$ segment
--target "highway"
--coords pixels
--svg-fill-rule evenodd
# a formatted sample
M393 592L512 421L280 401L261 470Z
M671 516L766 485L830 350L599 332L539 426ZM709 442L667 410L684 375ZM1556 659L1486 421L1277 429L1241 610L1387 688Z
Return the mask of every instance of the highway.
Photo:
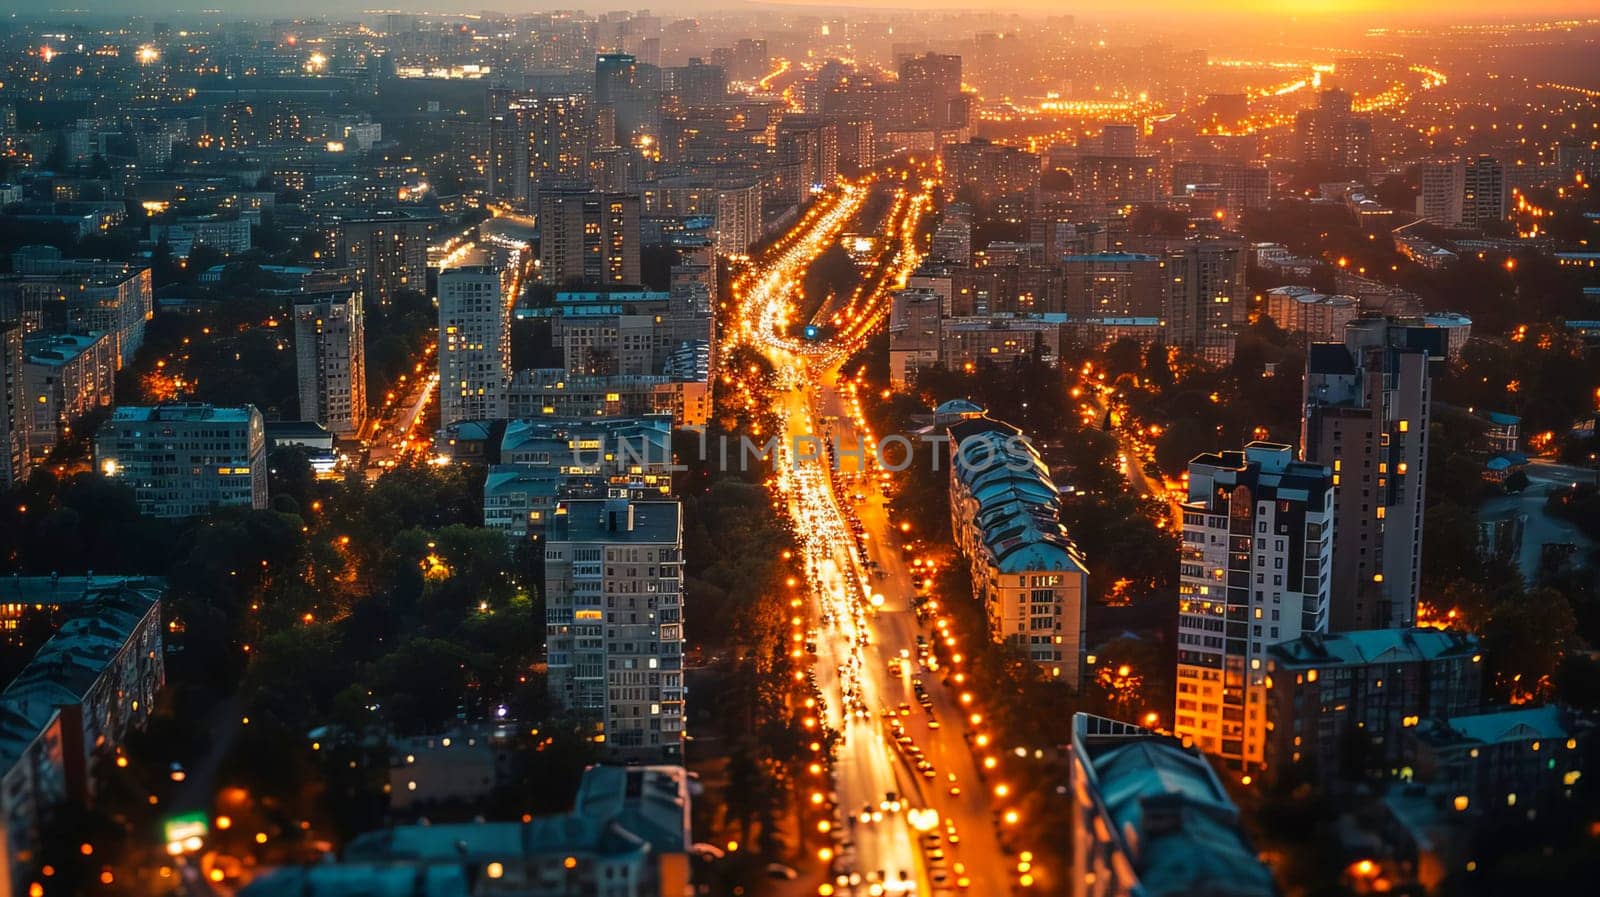
M917 588L895 541L879 484L885 473L850 460L865 440L869 457L873 451L851 383L840 374L840 366L887 316L889 291L902 284L917 262L916 229L933 183L924 181L920 193L905 175L847 186L806 215L753 274L736 286L740 337L761 349L778 372L774 410L783 422L785 445L775 460L775 485L797 527L807 576L816 682L825 702L822 723L840 736L831 771L839 818L830 877L818 886L821 893L852 894L996 894L1009 891L1009 864L996 834L989 784L981 780L958 687L947 686L936 657L921 648L937 634L919 621L911 603ZM895 190L880 236L887 250L863 269L863 287L852 296L840 331L819 342L798 341L787 331L797 315L790 298L805 266L850 224L869 190ZM818 441L839 447L840 469L832 472ZM919 525L944 527L946 521L920 521Z

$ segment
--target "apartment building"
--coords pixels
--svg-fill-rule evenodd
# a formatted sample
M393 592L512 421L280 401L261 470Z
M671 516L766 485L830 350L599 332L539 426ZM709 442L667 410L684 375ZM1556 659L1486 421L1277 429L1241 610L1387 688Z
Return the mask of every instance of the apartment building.
M970 563L974 596L985 606L992 641L1005 644L1075 690L1080 685L1083 667L1088 569L1079 550L1059 521L1060 495L1042 459L1016 428L985 416L960 419L949 426L951 453L950 498L952 527L957 547Z
M201 403L174 403L151 406L118 406L94 436L95 465L106 477L132 487L141 514L170 518L188 517L223 507L267 508L267 481L266 442L263 417L254 406L218 407Z
M681 507L677 501L635 501L619 498L571 500L558 507L549 525L545 548L549 687L552 700L560 706L592 715L608 752L613 756L643 760L681 757L686 715L683 665L682 544Z
M364 315L362 295L354 290L296 297L293 308L300 418L318 423L340 437L351 438L359 435L365 423L368 409L366 391Z
M1247 778L1266 762L1269 648L1278 643L1327 630L1334 516L1331 471L1319 465L1296 461L1291 446L1254 441L1242 449L1199 455L1188 464L1189 488L1183 511L1180 575L1175 731Z

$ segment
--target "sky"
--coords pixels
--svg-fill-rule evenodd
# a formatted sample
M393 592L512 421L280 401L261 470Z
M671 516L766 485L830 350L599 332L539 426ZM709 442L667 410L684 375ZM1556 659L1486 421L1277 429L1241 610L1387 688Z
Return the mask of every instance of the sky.
M824 9L986 9L1081 15L1094 18L1256 16L1282 20L1357 16L1379 21L1525 20L1561 16L1600 17L1600 4L1593 0L1529 0L1510 5L1503 0L1293 0L1292 4L1276 0L1141 0L1136 4L1106 0L1075 2L1059 0L1001 0L989 4L978 0L859 0L846 3L819 3L808 0L776 0L761 5ZM722 0L603 0L317 0L178 0L47 0L42 4L0 0L0 11L29 14L54 9L157 15L176 18L185 11L218 10L257 17L336 11L357 12L368 9L396 9L412 11L475 12L487 9L516 12L558 8L607 9L650 9L664 17L692 11L751 8L759 4Z

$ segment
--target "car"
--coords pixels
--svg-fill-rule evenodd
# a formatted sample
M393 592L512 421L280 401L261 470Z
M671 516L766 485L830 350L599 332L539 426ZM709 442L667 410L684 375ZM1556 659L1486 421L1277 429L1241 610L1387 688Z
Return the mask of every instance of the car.
M941 725L937 718L930 717L928 724L929 729L937 729L941 728Z
M910 707L909 703L902 702L899 706L899 713L903 716L908 716L910 713Z
M777 880L795 880L798 876L798 872L791 867L774 861L766 866L766 873L768 877Z

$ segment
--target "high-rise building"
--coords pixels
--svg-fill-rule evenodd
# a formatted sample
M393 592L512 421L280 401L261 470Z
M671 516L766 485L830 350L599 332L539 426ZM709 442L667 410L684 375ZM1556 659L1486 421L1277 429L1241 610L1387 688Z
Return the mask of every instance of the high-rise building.
M658 67L638 61L634 55L623 53L604 53L596 55L593 97L596 104L613 112L614 134L599 133L595 138L600 142L628 147L638 145L639 139L646 135L659 136L662 74Z
M1271 194L1270 173L1263 163L1226 165L1220 173L1225 215L1223 223L1233 231L1242 230L1246 210L1265 208L1268 204Z
M557 508L545 546L549 690L555 704L595 715L607 749L614 754L636 759L681 757L686 713L683 674L682 537L681 507L677 501L632 501L625 499L572 500Z
M1169 289L1167 271L1169 260L1161 256L1145 253L1102 252L1062 255L1064 309L1071 316L1158 317L1165 312L1165 297Z
M8 488L27 479L29 464L29 436L31 417L27 404L25 390L25 363L23 327L20 322L0 321L0 488Z
M361 293L354 291L297 296L293 303L300 419L314 421L341 437L358 437L366 420L367 408L365 374L364 318Z
M1146 203L1155 201L1159 197L1161 181L1158 156L1148 154L1111 155L1090 154L1080 156L1072 165L1075 192L1080 202L1095 206L1113 203Z
M541 195L538 220L540 232L540 276L547 283L566 285L576 282L588 286L607 286L637 285L641 282L640 259L640 200L638 195L592 191L563 191Z
M1464 222L1464 211L1463 202L1466 192L1465 165L1458 160L1433 160L1422 163L1419 167L1420 192L1418 197L1416 212L1422 218L1434 224L1449 227L1461 226Z
M663 69L663 92L671 97L676 106L690 106L709 105L722 102L727 96L727 77L722 66L706 63L700 57L691 57L685 66Z
M1100 154L1109 157L1129 157L1138 154L1139 125L1131 123L1108 123L1103 128L1100 139Z
M1301 446L1305 460L1332 468L1335 516L1331 627L1337 631L1411 626L1415 618L1419 586L1432 372L1444 363L1444 332L1415 321L1363 315L1347 324L1343 343L1314 343L1307 354Z
M801 203L816 189L825 189L833 185L838 175L838 132L834 122L817 116L795 115L787 116L778 124L776 138L777 164L786 169L793 189L792 200Z
M1003 204L1014 205L1018 211L1029 211L1037 201L1041 177L1040 157L1014 146L1002 146L977 137L965 142L948 144L942 149L946 187L964 201L970 201L972 205L993 208Z
M263 510L268 506L266 444L263 416L254 406L220 407L199 403L176 403L151 406L118 406L95 434L94 446L95 464L106 477L132 488L141 515L182 519L225 507Z
M1493 224L1505 221L1509 210L1509 200L1505 168L1499 160L1486 155L1481 155L1466 162L1464 166L1463 223L1467 226L1481 229Z
M1127 723L1077 712L1073 719L1070 778L1073 795L1073 864L1063 892L1074 897L1186 897L1203 893L1209 897L1278 897L1274 880L1241 829L1240 813L1213 769L1191 744Z
M1318 98L1318 107L1298 112L1295 124L1301 162L1320 163L1339 168L1365 171L1371 163L1372 123L1367 117L1353 112L1351 98L1347 93L1334 89L1323 91Z
M472 266L442 271L438 279L440 402L440 422L443 427L461 420L505 418L507 411L507 389L510 379L510 297L506 295L501 273L491 266Z
M117 367L114 342L111 333L94 332L81 334L48 333L30 334L25 341L26 359L24 369L27 408L33 419L29 422L28 449L30 460L36 463L44 460L77 421L92 410L113 404L115 374Z
M538 210L540 192L553 189L571 189L584 185L588 180L589 150L594 135L588 119L588 100L582 96L556 95L508 99L504 110L490 117L488 124L489 145L485 172L491 198L507 201L530 211Z
M330 222L324 231L325 245L321 261L326 266L348 267L355 269L364 302L386 306L398 291L403 289L425 294L427 278L427 246L435 221L396 213L356 219L343 219Z
M906 126L916 128L960 128L967 124L967 110L961 90L962 60L960 56L928 52L921 56L913 56L901 62L899 70L900 85Z
M1165 250L1168 278L1165 313L1168 344L1187 348L1213 364L1226 364L1231 362L1238 332L1246 322L1246 273L1247 253L1243 244L1236 240L1190 240L1168 245Z
M1192 739L1203 751L1218 756L1227 768L1248 775L1264 765L1267 732L1268 649L1278 643L1327 630L1333 527L1332 475L1328 468L1295 460L1289 445L1253 441L1243 449L1199 455L1189 463L1188 497L1184 504L1180 575L1175 734Z

